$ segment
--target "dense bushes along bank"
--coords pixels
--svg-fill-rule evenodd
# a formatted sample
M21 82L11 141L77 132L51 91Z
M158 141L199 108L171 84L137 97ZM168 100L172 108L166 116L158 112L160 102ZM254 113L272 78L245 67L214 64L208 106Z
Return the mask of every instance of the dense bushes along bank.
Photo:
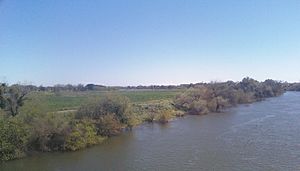
M104 98L100 99L93 99L90 103L82 105L76 113L48 113L43 107L38 105L38 101L36 101L36 106L31 106L24 110L15 117L4 115L0 123L0 160L9 160L21 157L32 151L73 151L87 147L101 142L107 137L118 134L123 128L129 128L138 123L131 111L131 104L126 96L124 97L116 95L108 95Z
M179 109L183 110L191 114L206 114L210 112L220 112L223 108L234 106L238 104L249 103L262 100L269 97L273 97L281 95L285 92L285 84L270 79L263 82L259 82L253 79L249 78L245 78L240 82L234 82L230 81L222 83L218 83L202 84L193 88L189 89L184 93L177 96L174 102L175 107Z
M128 98L123 96L110 94L100 99L93 99L88 103L82 105L76 112L70 113L55 113L47 111L47 105L39 103L39 99L31 99L35 102L23 106L23 100L18 107L18 98L24 95L15 86L13 91L5 91L2 86L0 94L0 102L2 110L0 110L0 160L10 160L22 157L33 151L73 151L87 147L102 142L105 138L116 135L125 129L130 129L134 126L144 121L166 123L171 118L185 114L206 114L210 112L219 112L228 107L243 103L249 103L267 98L281 95L285 89L284 84L271 80L267 80L263 82L259 82L249 78L245 78L240 82L210 83L208 84L199 84L188 89L171 101L167 100L143 103L132 104ZM13 112L9 109L20 107L20 112L14 110Z

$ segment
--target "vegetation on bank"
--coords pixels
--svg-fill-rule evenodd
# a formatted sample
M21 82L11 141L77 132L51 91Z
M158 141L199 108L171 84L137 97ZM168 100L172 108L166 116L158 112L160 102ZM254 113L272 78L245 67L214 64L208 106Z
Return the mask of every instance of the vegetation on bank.
M290 85L289 83L288 90L291 91L300 91L300 83L291 83Z
M253 79L249 78L245 78L240 82L234 82L230 81L222 83L213 83L201 85L194 87L179 95L175 99L174 104L177 108L187 112L190 114L206 114L210 112L221 112L224 108L234 106L238 104L249 103L262 100L269 97L279 96L285 92L285 88L283 84L279 82L272 80L267 80L263 82L259 82Z
M19 108L18 112L13 114L9 111L11 107L9 101L17 101L18 97L17 93L10 91L11 87L3 84L1 87L1 98L0 121L0 160L10 160L22 157L35 151L47 152L56 151L74 151L100 143L108 137L116 135L125 129L130 129L134 126L144 121L147 116L147 113L139 114L143 111L137 110L137 106L141 106L151 101L161 99L170 99L175 96L175 92L163 92L160 94L157 92L121 92L117 93L113 92L94 92L98 95L95 95L91 92L86 92L89 94L78 94L78 92L62 92L58 95L51 95L51 92L43 93L45 92L29 92L24 86L12 85L18 88L17 92L26 92L26 98L19 104L15 103L14 107ZM78 104L78 100L74 103L69 103L66 98L62 93L67 93L69 98L76 99L76 96L82 100L80 105L75 108L77 110L60 111L60 106L71 104ZM58 99L64 99L59 101L57 105L52 106L53 98ZM134 101L137 99L143 99L138 102L133 103L131 99Z
M233 106L244 103L249 103L267 98L281 95L286 90L286 85L280 82L269 80L263 82L259 82L250 78L246 78L239 82L234 82L230 81L222 83L203 83L186 85L190 88L162 91L114 91L105 92L93 91L85 91L79 90L69 91L65 90L58 93L53 91L34 91L26 86L15 85L9 86L2 83L0 87L0 160L10 160L22 157L34 151L74 151L100 143L108 137L116 135L126 129L130 129L134 126L144 122L152 122L167 123L170 119L188 114L206 114L210 112L220 112L227 107Z

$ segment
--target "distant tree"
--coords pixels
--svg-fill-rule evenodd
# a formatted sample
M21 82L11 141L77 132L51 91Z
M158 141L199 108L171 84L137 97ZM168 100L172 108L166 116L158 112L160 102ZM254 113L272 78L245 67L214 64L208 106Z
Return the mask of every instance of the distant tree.
M39 92L40 91L46 91L46 87L45 87L41 85L38 87Z
M85 88L83 84L78 84L76 87L77 91L85 91Z
M84 87L88 90L94 90L95 85L93 84L88 84Z
M255 92L259 84L259 82L251 78L247 77L246 78L242 78L244 79L239 83L239 89L240 87L243 91L244 89L244 92Z
M57 84L59 85L54 85L53 90L54 94L57 96L61 95L62 87L62 85Z

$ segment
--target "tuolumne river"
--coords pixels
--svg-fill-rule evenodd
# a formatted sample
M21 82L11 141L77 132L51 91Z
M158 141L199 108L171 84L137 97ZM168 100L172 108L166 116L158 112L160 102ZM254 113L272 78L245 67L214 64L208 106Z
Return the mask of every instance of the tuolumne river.
M38 154L33 156L18 160L2 163L0 163L0 171L101 171L117 170L124 171L158 170L167 171L195 170L230 171L289 171L287 170L295 171L300 170L300 93L294 92L288 92L281 96L268 99L264 101L232 108L223 113L219 113L202 116L189 116L177 119L165 125L155 124L144 124L134 129L130 132L126 132L119 136L109 139L102 144L94 147L75 152Z

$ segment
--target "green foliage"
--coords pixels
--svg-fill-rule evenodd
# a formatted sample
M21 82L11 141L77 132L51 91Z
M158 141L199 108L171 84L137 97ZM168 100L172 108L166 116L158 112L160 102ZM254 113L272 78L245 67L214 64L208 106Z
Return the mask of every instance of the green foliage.
M125 128L130 128L144 121L145 115L135 111L136 107L133 107L130 98L134 100L138 106L141 104L147 106L148 102L144 104L140 103L148 100L169 99L176 94L172 91L130 91L118 92L119 95L115 94L108 94L104 92L84 92L60 91L59 95L52 92L31 92L26 95L26 102L23 101L17 105L17 114L12 116L11 112L7 110L9 105L7 99L19 98L22 91L19 91L18 86L13 86L7 87L6 85L0 88L1 97L5 97L1 104L5 110L0 109L1 131L1 160L8 160L22 157L28 151L41 151L45 152L52 151L72 151L87 147L101 142L105 137L115 135L119 133ZM153 105L155 109L153 111L155 116L155 120L169 120L169 114L160 114L162 110L173 107L169 101ZM77 112L72 109L80 108ZM60 111L65 109L69 111Z
M30 94L29 93L29 97L25 104L20 109L20 113L19 117L24 119L27 123L29 123L35 118L41 118L48 113L52 112L51 111L49 108L48 104L44 102L42 98L39 96L33 96Z
M145 103L135 104L133 108L134 109L134 113L137 113L139 117L140 116L139 120L150 122L159 121L162 112L163 113L165 111L169 111L172 113L172 117L178 116L182 116L184 114L180 111L177 111L171 103L171 101L169 100L160 100L158 101L150 101Z
M263 82L259 82L253 79L246 77L241 82L235 83L230 81L223 83L215 83L205 84L188 89L187 91L183 93L178 95L174 100L174 104L176 108L189 112L191 114L206 114L210 112L218 112L222 111L225 107L233 106L237 104L248 103L261 100L265 98L270 97L281 95L284 92L283 85L279 82L272 80L267 80Z
M103 91L69 91L69 89L75 89L71 86L67 86L68 91L62 91L59 88L59 93L47 92L32 92L25 97L22 87L16 85L8 87L7 85L0 84L0 106L3 110L0 109L0 160L8 160L18 158L23 156L27 150L32 151L73 151L100 143L104 138L118 134L125 128L130 128L144 121L166 123L172 118L176 116L182 116L187 113L192 114L206 114L210 112L220 112L227 107L243 103L248 103L270 97L281 95L284 91L282 82L267 80L263 82L259 82L250 78L245 78L241 82L209 83L210 84L183 85L183 87L191 87L184 92L176 95L180 91L164 91L113 91L118 94L109 94ZM24 99L28 99L25 104Z
M200 99L193 101L188 107L189 113L192 114L207 114L209 111L207 101Z
M158 119L160 123L165 123L169 122L170 119L173 118L174 115L173 114L171 110L165 110L161 112L159 116L159 119Z
M109 115L114 115L114 116L119 122L123 124L127 124L132 110L130 101L127 97L118 95L107 94L104 98L98 99L99 100L96 99L91 102L81 106L78 111L76 115L76 118L80 119L81 118L100 119L104 116Z
M112 136L116 135L120 133L122 129L125 125L121 123L115 114L108 114L100 117L99 119L95 120L95 124L97 129L97 133L102 136Z
M202 86L200 86L196 88L191 88L189 89L185 92L177 96L174 101L175 106L178 108L188 112L191 114L206 114L212 110L217 106L215 98L212 91L206 87Z
M71 117L70 116L66 116L54 113L50 113L46 114L39 114L32 117L31 115L24 117L24 120L28 121L28 125L29 125L31 130L31 134L29 143L31 150L46 151L53 151L64 150L65 137L69 134Z
M143 121L139 118L140 117L135 114L136 113L131 113L131 114L127 116L127 124L126 122L127 125L130 129L135 126L141 123Z
M156 117L157 113L153 112L154 111L149 111L147 114L146 119L145 117L145 121L150 122L154 122Z
M76 114L76 119L92 119L95 123L98 131L97 131L99 135L108 136L115 135L120 132L123 127L130 127L134 126L137 122L136 118L132 114L132 107L130 101L127 97L114 94L107 94L106 96L100 99L96 99L80 107Z
M66 150L73 151L77 150L93 145L100 143L104 138L100 136L97 135L97 131L95 126L91 121L85 120L81 120L83 121L79 121L73 124L71 128L71 132L66 136L65 147Z
M29 133L27 127L21 122L14 120L0 120L0 160L10 160L22 157L25 155L26 147Z

